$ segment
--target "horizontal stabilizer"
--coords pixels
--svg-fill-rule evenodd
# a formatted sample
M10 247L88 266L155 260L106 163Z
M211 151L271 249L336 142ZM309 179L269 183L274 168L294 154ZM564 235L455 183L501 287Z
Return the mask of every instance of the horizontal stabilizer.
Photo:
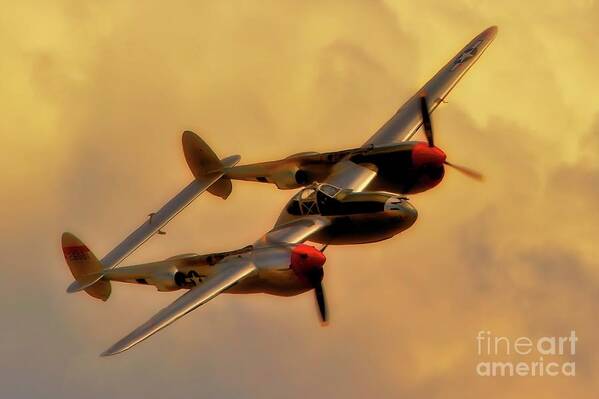
M67 293L73 293L78 292L84 290L93 285L97 282L103 278L103 274L99 273L94 273L80 278L72 283L67 288Z

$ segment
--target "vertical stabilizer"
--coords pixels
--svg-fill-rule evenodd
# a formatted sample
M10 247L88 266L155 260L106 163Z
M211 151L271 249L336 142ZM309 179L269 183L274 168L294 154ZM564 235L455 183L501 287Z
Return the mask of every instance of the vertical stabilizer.
M62 236L62 248L65 259L75 280L68 288L66 292L75 292L83 290L93 297L106 301L109 297L111 292L111 285L109 281L102 280L102 273L103 267L101 263L82 241L72 234L65 232Z
M196 179L203 180L206 176L216 172L221 172L226 168L234 166L241 158L237 155L231 156L226 158L221 161L210 147L196 134L190 131L185 131L182 137L183 149L188 166ZM225 199L229 196L232 190L231 180L224 176L207 188L208 192Z

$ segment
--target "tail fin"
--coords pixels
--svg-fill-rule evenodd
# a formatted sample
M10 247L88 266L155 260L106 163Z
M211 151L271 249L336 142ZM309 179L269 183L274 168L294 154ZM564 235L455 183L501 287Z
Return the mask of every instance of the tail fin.
M67 288L67 292L75 292L84 290L91 296L105 301L109 298L111 291L111 285L109 281L102 280L102 273L103 267L101 263L91 251L87 247L87 246L71 233L65 232L62 236L62 249L67 263L76 281Z
M220 160L210 147L196 134L190 131L184 131L182 140L185 157L189 167L196 179L200 179L213 172L221 171L226 168L231 167L238 163L240 159L239 155L230 156L222 160ZM210 186L207 191L226 200L232 190L231 180L226 177L222 177Z

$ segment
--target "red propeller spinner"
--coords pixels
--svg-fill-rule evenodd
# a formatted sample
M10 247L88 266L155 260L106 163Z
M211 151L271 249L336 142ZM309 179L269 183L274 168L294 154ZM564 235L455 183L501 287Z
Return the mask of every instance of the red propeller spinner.
M436 147L430 147L427 143L421 142L413 146L412 153L412 162L415 167L421 167L427 165L441 166L445 163L446 159L446 155L440 148Z
M325 255L315 247L304 244L298 244L292 249L291 256L291 268L298 276L303 277L313 269L316 268L322 268L326 260Z
M311 246L303 244L298 244L292 249L291 256L290 267L298 277L308 283L314 290L319 310L321 321L325 325L327 321L327 309L322 282L324 275L323 265L326 261L325 255L317 249Z

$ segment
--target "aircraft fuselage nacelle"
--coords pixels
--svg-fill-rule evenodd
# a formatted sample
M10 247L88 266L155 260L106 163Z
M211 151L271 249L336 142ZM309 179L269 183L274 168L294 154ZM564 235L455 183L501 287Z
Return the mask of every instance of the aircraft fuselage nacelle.
M181 289L191 289L202 284L205 280L220 272L222 267L231 267L232 263L245 261L249 258L256 265L257 273L226 291L230 293L266 293L285 296L294 295L312 288L303 277L302 274L314 267L322 267L326 259L322 253L313 247L302 244L296 245L276 245L259 248L248 246L239 250L205 255L189 254L173 257L162 261L124 267L106 271L103 276L104 280L155 286L160 291L173 291Z
M330 222L329 226L311 236L310 241L326 244L356 244L374 242L390 238L411 226L417 220L417 211L406 198L393 193L385 192L354 192L340 189L328 184L314 184L302 190L290 200L277 221L277 225L285 224L297 218L316 215L328 218Z
M422 192L432 188L439 184L444 176L444 168L445 154L436 147L430 147L424 142L406 142L396 145L377 148L352 155L350 159L357 164L371 164L377 168L377 175L369 185L367 190L376 190L396 192L404 194L410 194Z
M368 190L397 192L405 194L422 192L434 187L442 181L444 174L444 167L443 162L445 158L443 152L437 148L432 148L422 142L405 142L399 144L374 148L367 147L326 153L305 153L293 155L282 160L233 167L227 170L226 176L231 179L253 181L275 184L279 189L293 189L305 186L318 181L324 181L336 163L343 159L348 159L357 164L366 164L374 166L377 171L377 175L368 187Z

